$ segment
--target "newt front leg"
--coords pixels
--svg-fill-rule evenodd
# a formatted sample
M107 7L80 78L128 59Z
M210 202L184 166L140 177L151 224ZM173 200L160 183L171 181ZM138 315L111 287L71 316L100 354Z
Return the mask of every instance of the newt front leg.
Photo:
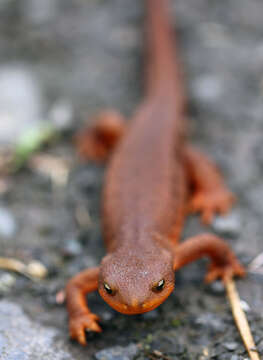
M87 305L86 298L86 294L95 291L98 287L99 267L84 270L84 271L78 274L69 281L66 287L66 297L67 307L69 315L69 326L70 334L71 338L77 340L81 345L86 345L85 330L91 330L97 332L101 332L101 329L97 322L99 321L99 317L95 314L91 313Z
M176 247L174 261L174 269L176 270L199 258L206 256L211 258L211 263L209 267L208 272L205 278L206 282L211 282L220 277L224 282L234 276L245 276L245 270L238 260L233 252L224 240L212 234L202 234L188 239Z

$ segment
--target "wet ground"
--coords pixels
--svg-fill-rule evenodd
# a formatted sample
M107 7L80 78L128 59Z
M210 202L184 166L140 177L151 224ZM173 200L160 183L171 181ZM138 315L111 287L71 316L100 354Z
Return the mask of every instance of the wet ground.
M38 153L41 159L48 159L48 166L39 166L39 158L32 159L26 168L12 176L0 178L0 236L1 256L10 256L25 262L39 259L47 268L50 276L42 282L35 282L13 273L0 272L0 345L1 359L192 359L224 359L239 360L247 357L238 335L221 285L205 286L202 281L205 271L205 261L199 261L176 274L176 289L170 298L156 310L145 315L128 317L114 312L95 294L90 296L90 307L102 317L103 335L88 335L88 348L82 348L68 339L66 309L55 302L55 295L64 285L67 279L82 269L99 263L104 252L100 227L99 199L103 178L104 168L95 164L83 165L75 155L72 137L76 130L101 108L116 107L129 118L141 96L142 74L141 70L143 6L141 1L115 0L72 1L0 0L0 142L2 148L13 147L22 132L44 122L53 123L59 134L52 144ZM189 0L174 0L173 4L174 16L189 95L189 131L194 143L214 158L222 169L227 182L238 198L238 203L231 215L225 219L216 219L212 230L224 235L245 265L263 251L262 233L263 205L263 98L263 4L261 0L231 0L227 1ZM237 283L259 348L263 352L263 327L262 322L263 278L259 272ZM204 230L196 216L186 222L184 237L199 233Z

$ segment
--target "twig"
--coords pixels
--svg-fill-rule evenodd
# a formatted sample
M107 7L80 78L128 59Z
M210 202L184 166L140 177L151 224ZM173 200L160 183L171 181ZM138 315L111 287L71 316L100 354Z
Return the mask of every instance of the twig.
M234 280L230 279L225 284L227 292L228 297L231 305L233 316L242 339L247 350L251 360L260 360L260 359L249 325L245 314L241 307L240 302L240 298L237 290L235 284Z
M32 157L29 162L30 166L35 170L43 174L50 176L50 177L55 185L62 186L66 185L68 177L69 171L69 166L68 162L64 159L57 157L45 154L37 154L39 155L32 156Z
M253 259L249 265L249 269L253 270L257 270L258 268L262 267L263 263L263 253L258 254L254 259Z
M18 260L11 258L6 258L0 257L0 269L2 269L16 272L28 277L33 280L37 280L45 278L47 275L47 270L44 266L44 265L37 261L33 261L31 262L27 265Z

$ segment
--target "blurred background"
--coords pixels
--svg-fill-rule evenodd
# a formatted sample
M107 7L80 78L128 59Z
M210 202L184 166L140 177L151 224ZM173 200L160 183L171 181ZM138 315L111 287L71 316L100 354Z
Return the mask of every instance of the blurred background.
M244 359L244 351L234 326L221 285L204 286L202 282L205 271L204 261L194 264L179 272L175 294L157 310L141 316L128 317L115 313L95 295L91 295L91 308L102 317L103 335L89 335L89 348L83 349L68 340L66 309L55 295L64 287L67 279L85 267L97 265L104 253L100 224L100 191L103 181L104 165L83 164L75 152L74 135L103 108L117 108L129 119L143 95L142 71L143 29L143 0L0 0L0 268L0 350L4 359L88 359L117 359L117 353L120 359L157 359L156 349L168 359L209 359L214 353L220 359ZM189 102L189 136L195 144L214 159L223 171L226 181L238 198L238 203L233 212L226 217L218 217L210 230L224 236L251 271L247 279L239 282L239 289L259 345L263 350L262 333L262 257L257 257L263 250L262 234L263 230L263 39L263 2L259 0L172 0L171 11L184 70ZM184 237L205 231L196 216L187 221Z

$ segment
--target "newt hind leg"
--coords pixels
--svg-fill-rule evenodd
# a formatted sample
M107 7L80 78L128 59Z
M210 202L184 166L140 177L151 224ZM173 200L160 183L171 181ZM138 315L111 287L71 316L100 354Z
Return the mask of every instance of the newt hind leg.
M197 150L191 147L187 147L185 153L186 169L194 190L193 194L191 196L189 204L189 211L192 213L200 212L203 223L210 224L217 213L224 214L230 210L235 201L235 197L227 188L219 171L210 159Z
M86 160L103 161L107 159L114 148L124 133L125 129L125 120L121 114L114 110L106 110L97 115L94 121L94 125L83 130L76 136L76 144L78 152L82 158Z

